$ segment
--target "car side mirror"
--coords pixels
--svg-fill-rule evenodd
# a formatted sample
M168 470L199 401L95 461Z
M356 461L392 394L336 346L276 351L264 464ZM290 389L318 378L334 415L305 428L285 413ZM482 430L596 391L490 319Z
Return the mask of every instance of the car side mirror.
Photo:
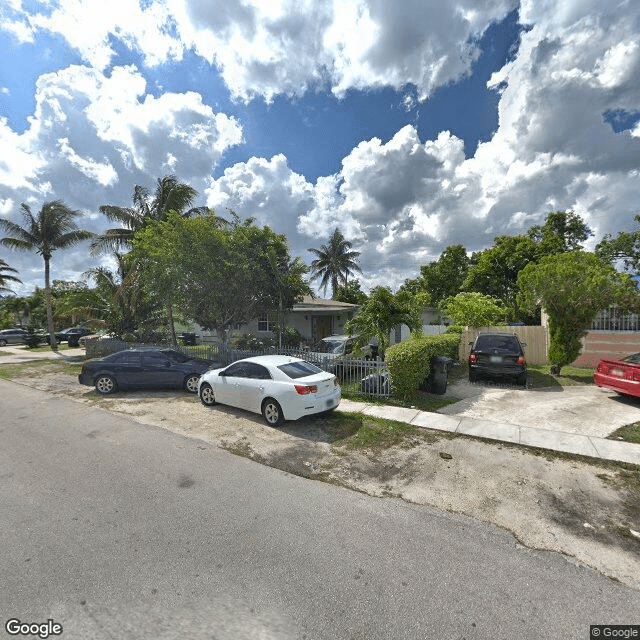
M219 377L225 377L227 375L226 371L222 371L218 373Z
M473 341L471 341L468 343L470 347L471 346L473 345Z

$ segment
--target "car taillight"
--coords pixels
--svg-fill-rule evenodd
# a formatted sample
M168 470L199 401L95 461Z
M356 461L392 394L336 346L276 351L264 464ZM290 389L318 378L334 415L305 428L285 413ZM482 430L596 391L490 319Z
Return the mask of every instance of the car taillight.
M315 385L297 385L296 383L295 388L296 392L300 395L305 395L311 393L316 393L317 391L317 386Z
M631 380L636 381L640 381L640 369L634 368L632 368L630 372L632 374L629 376Z
M517 362L517 364L525 364L525 360L524 356L519 356Z
M471 363L476 363L476 355L473 353L471 353L469 357L469 359Z

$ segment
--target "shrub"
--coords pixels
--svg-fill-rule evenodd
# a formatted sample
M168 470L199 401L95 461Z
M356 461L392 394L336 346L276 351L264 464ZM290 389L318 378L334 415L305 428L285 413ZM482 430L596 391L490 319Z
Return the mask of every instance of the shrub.
M430 358L441 356L447 356L457 360L461 335L457 333L447 334L426 336L422 335L412 336L407 340L388 348L385 357L391 375L392 387L392 395L403 398L417 391L420 386L430 373Z
M460 325L449 325L444 333L449 334L453 334L457 333L458 334L462 334L464 330L464 326Z
M259 338L250 333L234 336L231 340L231 344L235 349L250 351L258 351L270 348L273 346L273 340L266 338Z

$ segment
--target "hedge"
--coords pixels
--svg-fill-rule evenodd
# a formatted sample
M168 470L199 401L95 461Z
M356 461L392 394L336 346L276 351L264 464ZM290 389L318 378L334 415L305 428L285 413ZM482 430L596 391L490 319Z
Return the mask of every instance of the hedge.
M391 393L397 397L404 398L417 391L430 372L430 361L433 357L446 356L457 360L461 335L457 333L436 335L413 335L407 340L394 345L388 348L385 354L385 358L391 377L392 384Z

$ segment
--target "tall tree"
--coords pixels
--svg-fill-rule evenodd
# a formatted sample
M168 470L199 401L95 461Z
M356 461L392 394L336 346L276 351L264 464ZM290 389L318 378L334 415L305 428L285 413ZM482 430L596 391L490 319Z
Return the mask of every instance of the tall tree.
M620 261L622 261L626 270L634 274L640 274L640 227L635 230L630 232L622 231L614 238L609 234L605 235L601 242L596 247L596 254L601 258L614 265ZM634 219L636 223L640 223L640 215L636 215Z
M499 236L494 239L494 246L474 254L473 259L474 264L470 267L462 286L464 291L475 292L498 299L508 306L512 308L516 319L531 322L533 319L530 314L524 314L519 308L517 302L518 288L517 281L518 273L531 262L536 260L538 256L538 247L532 238L526 234L519 236Z
M11 289L7 287L7 283L14 282L20 283L22 282L17 276L13 275L19 272L17 270L9 266L7 262L1 259L0 260L0 294L5 293L9 294L14 293Z
M50 263L54 251L71 247L82 241L93 238L93 234L87 231L78 229L74 219L83 214L78 211L71 209L60 200L44 203L37 217L33 215L29 206L23 203L21 209L25 225L21 226L14 222L4 219L0 220L0 229L9 234L0 241L4 245L15 249L33 251L42 256L44 261L44 272L47 313L47 325L51 349L57 349L57 343L54 330L50 278Z
M594 254L577 250L544 256L538 263L531 263L519 273L520 305L525 308L533 308L541 304L548 316L550 341L548 355L555 372L559 374L562 366L569 364L577 358L581 349L581 339L585 334L599 310L617 302L627 308L638 307L638 292L628 275L616 272L614 268L604 263Z
M172 211L184 217L210 212L207 207L190 207L198 194L192 186L179 182L175 175L168 175L157 180L156 188L153 194L145 187L136 184L133 195L133 207L123 207L112 205L103 205L98 208L110 220L123 226L109 229L95 239L90 247L94 255L108 251L118 251L131 248L134 234L143 229L152 221L164 221ZM165 306L167 330L172 343L177 345L173 316L173 302L169 296L164 301Z
M420 273L417 283L418 288L429 293L431 297L432 304L436 305L448 298L457 295L461 289L469 268L470 260L463 245L453 245L447 247L441 254L437 261L421 266Z
M311 279L321 278L320 286L325 292L330 283L332 290L332 299L336 294L339 284L347 285L348 276L356 272L363 273L355 260L361 252L351 251L352 243L346 240L340 230L336 228L330 237L328 244L322 245L320 249L307 249L317 257L311 262Z
M538 246L540 256L583 249L581 244L593 235L592 231L579 215L571 211L556 211L548 214L542 226L533 226L528 230L528 234Z

